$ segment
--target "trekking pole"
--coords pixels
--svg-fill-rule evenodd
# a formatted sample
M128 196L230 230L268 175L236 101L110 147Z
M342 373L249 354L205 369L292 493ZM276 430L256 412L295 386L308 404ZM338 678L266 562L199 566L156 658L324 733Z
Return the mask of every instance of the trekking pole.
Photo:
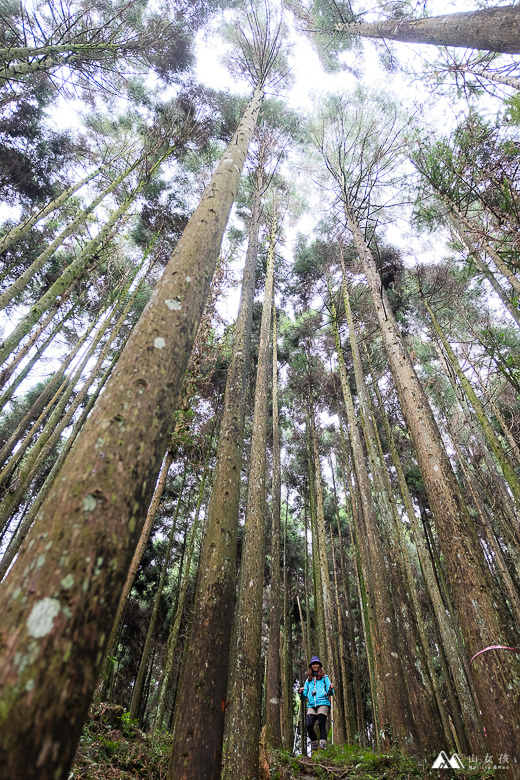
M302 698L300 694L299 706L298 709L296 724L294 739L293 748L292 754L295 755L296 751L296 745L298 732L299 722L300 711L302 702ZM303 740L303 735L302 738Z
M330 699L331 705L331 744L334 744L334 731L333 704L333 700L332 698Z

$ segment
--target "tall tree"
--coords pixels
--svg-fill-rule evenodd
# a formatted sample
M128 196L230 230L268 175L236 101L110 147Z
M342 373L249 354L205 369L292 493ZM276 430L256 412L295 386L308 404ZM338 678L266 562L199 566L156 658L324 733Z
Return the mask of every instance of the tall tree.
M266 728L268 741L275 746L282 746L280 707L281 671L280 666L280 627L281 613L280 540L281 479L279 414L278 399L278 364L276 307L273 311L273 342L272 365L272 403L273 433L272 456L273 461L272 472L272 512L270 557L271 561L268 655L267 660L266 685Z
M218 257L218 253L260 107L267 72L263 71L237 130L177 246L151 300L122 353L116 369L62 469L56 484L42 507L32 535L2 587L5 610L3 629L9 649L1 663L2 733L1 761L12 776L66 777L104 656L104 649L169 438L168 434L184 375ZM30 661L21 669L15 660L30 650ZM61 541L65 538L71 541L64 556ZM67 696L55 694L65 689Z
M392 127L386 129L384 139L373 124L372 131L366 134L362 157L350 156L352 138L332 136L330 146L321 145L330 171L338 186L348 228L352 234L369 288L382 339L399 395L403 413L408 424L432 511L466 645L471 664L471 671L490 745L497 757L506 753L513 755L517 738L513 710L517 705L509 685L520 676L520 661L516 653L503 649L491 649L497 645L503 648L511 647L511 637L505 616L497 611L498 596L493 595L496 588L484 559L474 526L455 476L429 403L419 382L409 355L403 343L373 256L362 232L358 218L365 219L370 209L369 193L374 191L376 177L382 174L394 142ZM464 579L461 575L461 561L464 561ZM490 685L495 693L494 699L489 696Z
M261 665L261 643L266 521L266 461L268 398L270 355L269 350L274 288L274 267L276 256L276 241L279 228L276 205L271 218L264 299L263 303L255 394L245 527L237 604L235 665L230 669L229 688L229 705L226 749L224 763L224 776L231 778L237 776L247 780L258 780L261 707L261 695L263 676Z
M339 31L360 36L412 43L419 43L470 48L497 52L520 53L520 12L516 5L482 9L475 11L450 14L441 16L416 19L395 19L368 23L356 20L338 23L333 27Z

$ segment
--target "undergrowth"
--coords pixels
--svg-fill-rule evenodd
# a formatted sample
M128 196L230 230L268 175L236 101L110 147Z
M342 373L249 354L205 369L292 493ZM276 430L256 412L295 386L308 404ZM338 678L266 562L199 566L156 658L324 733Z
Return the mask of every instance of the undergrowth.
M113 705L98 705L92 709L83 733L68 780L128 780L138 778L149 780L166 780L173 739L171 734L165 731L146 734L139 730L122 707ZM491 780L494 772L487 770L431 770L432 756L422 762L396 751L388 754L377 753L370 749L356 746L337 747L331 745L325 750L320 750L311 757L293 756L286 751L268 751L269 772L263 780L346 780L415 780L422 777L431 780Z
M271 780L315 780L414 780L418 778L429 778L433 780L491 780L494 776L494 771L478 769L450 770L435 770L431 768L433 757L420 761L411 756L403 754L397 751L387 754L378 753L370 749L356 746L348 746L342 747L330 746L325 750L318 751L311 757L291 756L287 751L275 751L270 754Z
M172 748L172 735L164 731L145 734L139 730L123 707L112 705L100 705L92 709L82 735L68 780L127 780L141 778L148 780L165 780Z

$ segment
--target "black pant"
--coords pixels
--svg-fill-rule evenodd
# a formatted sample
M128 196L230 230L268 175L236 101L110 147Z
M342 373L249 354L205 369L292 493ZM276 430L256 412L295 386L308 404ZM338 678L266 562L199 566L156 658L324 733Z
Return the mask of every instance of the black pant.
M318 720L318 723L320 735L320 739L325 740L327 739L327 734L326 725L327 715L323 714L316 714L308 713L306 717L306 726L307 732L311 741L315 741L316 737L314 729L315 722Z

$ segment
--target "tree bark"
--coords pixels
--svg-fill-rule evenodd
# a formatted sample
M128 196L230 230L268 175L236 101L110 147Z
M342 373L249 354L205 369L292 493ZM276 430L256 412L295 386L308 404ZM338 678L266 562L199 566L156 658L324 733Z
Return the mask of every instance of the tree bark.
M462 370L460 364L429 303L420 289L421 299L430 317L434 330L443 346L451 365L463 388L465 393L473 408L488 443L500 466L517 504L520 505L520 482L486 414L484 409L471 384Z
M154 724L154 729L161 729L163 726L167 695L169 691L173 672L173 663L181 626L181 622L184 611L196 538L199 530L200 520L200 512L209 469L209 461L212 449L215 426L213 426L207 449L203 475L201 481L195 512L184 561L179 572L180 581L174 614L171 623L168 639L162 677L159 687L158 703Z
M280 711L281 674L280 663L280 632L281 610L280 594L281 588L280 565L280 516L281 494L280 439L278 401L278 373L276 308L273 308L272 395L273 435L272 458L273 462L272 475L272 514L271 537L271 570L269 612L269 635L266 684L266 730L268 743L276 747L281 747L282 741Z
M469 238L465 231L460 228L453 217L454 226L458 237L465 245L470 255L474 260L479 269L490 283L502 302L504 306L519 327L520 325L520 311L511 298L509 297L496 278L494 273L485 262L480 253Z
M377 381L373 385L379 404L379 410L385 430L387 441L395 468L413 539L415 543L420 564L435 619L439 625L439 631L450 666L461 709L464 715L464 726L458 714L458 705L452 709L459 741L464 751L469 747L472 753L481 752L484 748L483 734L477 712L460 655L460 641L448 617L437 582L432 561L423 536L423 531L418 522L395 443L391 426L381 396ZM466 745L466 731L468 735L469 745Z
M193 623L186 650L173 719L174 746L169 771L170 776L178 780L199 780L205 772L209 780L218 780L220 777L234 601L237 538L246 394L250 367L250 349L255 279L258 250L258 236L262 185L261 174L253 201L248 247L231 361L228 370L222 420L217 450L214 480L208 510L207 527L203 542L199 568L200 574L194 598Z
M390 20L372 23L354 22L334 25L336 30L364 37L379 38L404 42L430 44L441 46L451 46L507 53L520 53L520 9L513 5L419 19Z
M434 515L437 531L460 620L468 656L471 660L471 671L491 749L497 758L505 753L514 758L505 776L513 777L517 770L517 747L520 737L520 723L517 716L520 705L520 655L511 651L486 649L496 645L510 647L510 631L504 616L495 610L499 600L494 593L495 587L483 557L478 539L426 397L415 373L411 360L402 343L395 320L373 258L356 221L349 202L345 195L345 212L368 282L378 322L394 379L398 388L402 410L408 425L431 508Z
M43 208L10 230L0 240L0 254L21 238L29 230L42 219L46 216L59 208L74 194L80 189L108 167L109 163L106 163L82 179L65 190ZM99 201L96 201L94 206L90 206L89 211L91 211ZM101 197L104 197L107 193L106 189ZM110 191L115 187L111 186ZM131 171L127 171L125 176ZM85 220L85 215L81 221Z
M132 693L130 709L130 718L137 719L141 710L141 702L149 659L152 648L153 637L159 609L162 594L168 573L170 563L171 551L177 526L177 522L183 493L187 474L187 463L184 467L183 476L175 510L169 534L162 568L160 577L155 594L151 615L137 675Z
M228 735L224 765L224 777L245 780L258 780L262 676L261 661L261 645L263 581L265 557L267 402L268 393L270 356L269 349L273 300L275 251L277 231L277 217L273 217L270 233L265 287L260 335L252 433L244 541L238 593L236 663L230 672L229 693Z
M318 439L316 427L314 404L310 400L310 427L314 466L314 473L316 488L317 526L317 546L322 595L325 626L325 644L326 654L323 663L335 688L338 698L343 695L342 684L334 641L335 632L334 626L329 567L326 544L322 478ZM335 722L335 744L342 746L345 742L345 726L343 708L339 706L334 708Z
M321 580L321 573L319 565L318 546L317 512L316 501L315 473L312 449L311 426L310 414L307 408L306 413L307 465L308 463L309 499L311 534L311 553L312 575L314 602L315 634L315 645L312 654L319 653L326 664L327 645L326 638L326 625L324 612L323 595Z
M0 750L0 763L12 780L58 780L67 776L102 664L106 642L169 439L168 434L219 253L221 240L234 199L262 98L262 88L257 88L240 124L182 236L148 304L123 351L115 369L39 513L29 539L2 586L3 612L1 635L5 648L0 665L0 724L3 740Z
M88 217L101 202L122 183L141 162L143 158L139 158L119 176L67 225L65 229L60 233L16 280L11 286L0 295L0 309L4 309L30 282L38 271L42 269L46 263L67 238L73 235L78 227L86 221ZM18 239L22 234L16 235L14 240ZM94 246L98 245L97 241Z
M395 615L389 591L385 562L375 508L352 398L340 338L334 301L331 300L333 328L341 382L348 420L356 474L361 496L363 516L366 528L366 540L369 563L368 570L372 587L373 608L377 625L374 650L380 671L380 679L385 695L385 702L381 702L379 717L383 717L383 707L392 725L391 733L393 739L397 740L403 750L416 749L417 737L416 731L406 694L406 685L401 667ZM388 732L388 724L381 719L377 727L383 732Z

